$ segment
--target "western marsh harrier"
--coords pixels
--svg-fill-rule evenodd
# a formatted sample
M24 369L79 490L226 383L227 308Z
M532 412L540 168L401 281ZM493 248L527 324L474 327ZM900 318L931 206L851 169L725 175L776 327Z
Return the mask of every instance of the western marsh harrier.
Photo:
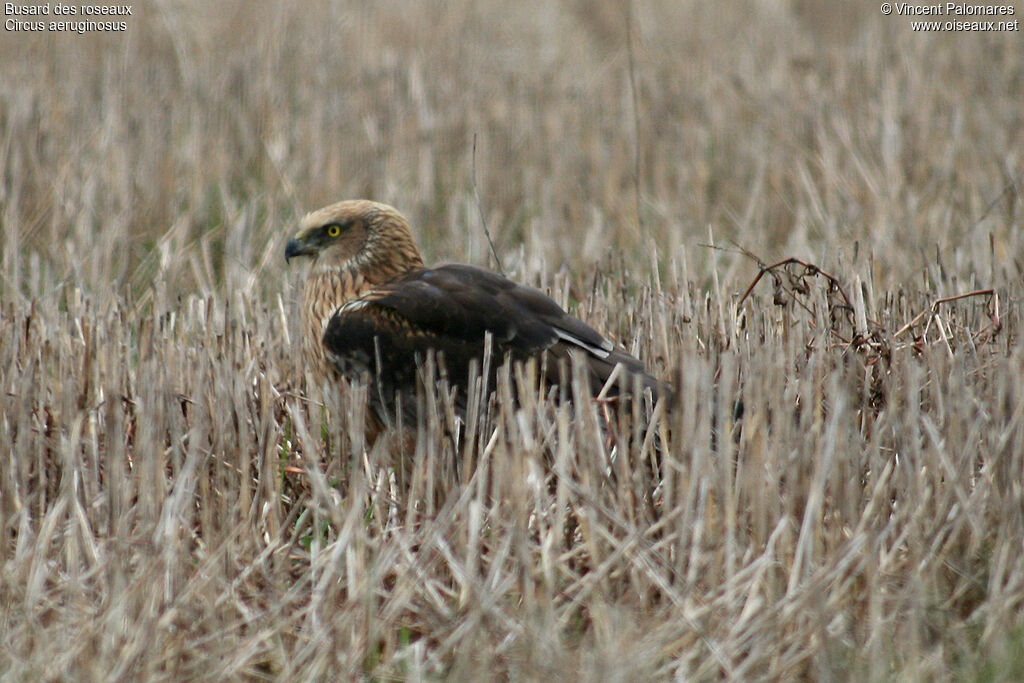
M489 386L493 388L494 368L504 360L525 361L535 358L539 378L550 386L571 375L566 371L573 356L583 362L591 394L597 396L619 366L615 381L605 391L605 396L620 397L638 387L657 397L659 383L646 372L643 363L586 324L573 317L540 291L517 284L501 275L474 266L453 264L426 268L406 219L391 206L365 200L342 201L308 214L286 246L285 258L309 257L312 261L305 285L302 305L306 353L316 372L327 378L335 371L350 379L365 378L369 383L372 408L384 423L392 422L397 399L405 407L414 406L418 368L432 351L450 385L459 389L455 405L464 412L466 392L474 364L479 373L483 367L488 335L493 359Z

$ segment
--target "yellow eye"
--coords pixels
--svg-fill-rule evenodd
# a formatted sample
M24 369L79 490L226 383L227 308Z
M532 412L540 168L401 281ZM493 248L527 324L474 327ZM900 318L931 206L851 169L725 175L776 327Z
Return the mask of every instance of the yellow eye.
M327 233L329 237L336 237L340 234L341 230L339 225L334 224L327 227Z

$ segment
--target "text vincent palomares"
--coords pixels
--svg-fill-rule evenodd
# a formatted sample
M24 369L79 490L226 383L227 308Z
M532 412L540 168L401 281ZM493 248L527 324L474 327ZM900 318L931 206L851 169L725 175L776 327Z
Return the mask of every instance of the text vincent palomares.
M934 4L894 3L896 14L900 16L921 15L982 16L1007 16L1015 14L1015 9L1013 5L974 5L963 3L946 2Z

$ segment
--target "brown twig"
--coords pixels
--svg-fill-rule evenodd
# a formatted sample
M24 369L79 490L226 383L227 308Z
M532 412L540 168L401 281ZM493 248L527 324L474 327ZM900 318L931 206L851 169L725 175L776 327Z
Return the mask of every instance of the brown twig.
M821 276L827 280L832 291L836 291L842 300L836 305L849 311L855 310L852 301L838 279L816 265L794 257L790 257L767 266L757 256L748 250L738 247L742 253L759 264L759 272L741 296L738 306L742 306L765 275L770 273L776 284L775 302L781 306L785 301L778 291L784 290L796 304L809 313L814 313L799 295L807 295L810 291L803 279L809 276ZM925 310L921 311L889 338L895 340L929 316L936 319L941 305L973 297L984 296L990 297L988 314L992 321L991 325L977 333L998 332L1001 328L998 295L994 289L984 289L937 299ZM834 329L830 330L838 339L855 348L868 347L881 354L885 343L882 338L886 332L878 321L866 320L876 330L868 335L865 331L859 331L848 341ZM789 279L788 289L784 284L778 270L784 271ZM952 344L944 329L940 331L947 346ZM793 265L803 267L803 272L794 274L790 269Z
M935 300L929 308L921 312L893 334L893 340L919 323L927 314L935 315L941 305L976 296L991 296L989 314L993 321L992 326L994 333L1001 328L999 313L998 294L994 289L984 289L942 298Z
M825 278L843 299L845 306L852 310L853 306L850 299L837 278L815 265L794 257L791 257L765 267L758 258L760 271L741 298L738 305L742 305L767 271L773 273L777 269L792 265L799 265L804 267L805 271L800 277L819 275Z

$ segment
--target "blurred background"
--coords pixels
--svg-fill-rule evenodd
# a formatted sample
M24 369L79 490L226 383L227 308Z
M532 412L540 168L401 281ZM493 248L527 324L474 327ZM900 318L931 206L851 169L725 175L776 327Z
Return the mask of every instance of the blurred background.
M997 286L1021 277L1020 195L1024 64L1021 33L914 33L908 17L883 16L875 4L834 1L529 0L512 5L488 0L262 3L163 1L135 5L123 33L6 32L0 48L0 296L43 297L71 281L88 293L112 292L135 301L158 281L179 295L232 289L264 296L289 285L280 250L302 213L342 198L367 197L393 204L410 217L429 261L454 260L493 266L481 224L485 218L505 267L516 277L544 285L549 273L563 271L586 283L596 270L613 268L635 283L682 276L704 282L715 258L729 287L741 291L756 273L756 263L733 251L713 252L706 244L746 248L765 261L794 256L870 279L875 287L892 288L924 275L941 295L968 287Z

